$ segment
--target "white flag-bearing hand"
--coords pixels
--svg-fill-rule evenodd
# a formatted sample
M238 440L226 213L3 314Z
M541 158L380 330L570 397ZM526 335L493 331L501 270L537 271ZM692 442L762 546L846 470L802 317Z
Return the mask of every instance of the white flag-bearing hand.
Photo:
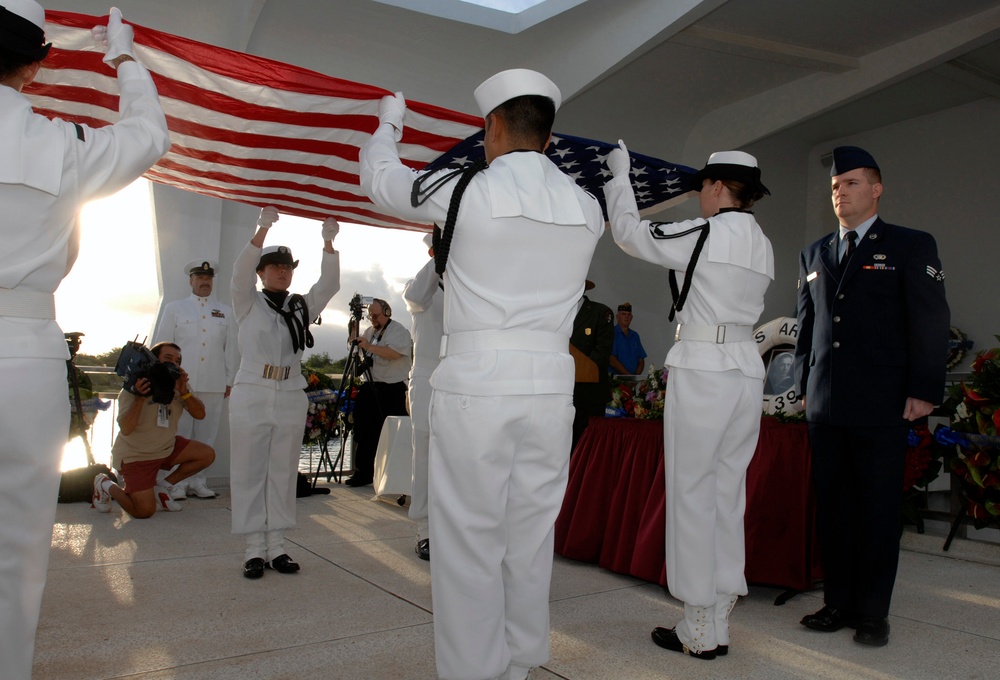
M630 171L630 159L627 148L622 140L619 140L618 147L611 151L607 159L607 163L610 170L615 178L627 177Z
M279 218L278 208L271 206L267 206L262 209L259 217L257 221L258 226L265 229L270 228Z
M401 139L403 130L403 119L406 109L406 101L401 91L394 94L396 95L382 97L379 106L379 124L388 123L395 129L394 138L397 142Z
M109 12L108 26L95 26L92 30L92 35L95 40L105 46L106 53L103 61L110 64L113 60L123 55L135 58L133 51L133 43L134 35L132 26L122 23L122 13L118 8L112 7Z
M339 233L340 228L336 218L330 217L325 219L322 225L322 238L326 241L333 241Z

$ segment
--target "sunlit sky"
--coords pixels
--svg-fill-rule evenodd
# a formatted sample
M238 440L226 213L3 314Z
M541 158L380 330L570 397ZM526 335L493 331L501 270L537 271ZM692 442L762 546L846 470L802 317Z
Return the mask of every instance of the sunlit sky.
M137 336L141 340L151 333L160 302L157 280L149 182L142 178L114 196L87 204L81 214L83 236L77 263L56 292L57 319L64 332L84 332L81 353L99 354L120 346ZM341 290L322 313L323 325L311 327L317 344L303 355L326 352L335 359L345 356L350 297L356 294L387 298L393 310L393 318L409 327L410 321L400 296L403 286L429 259L421 234L343 223L334 247L341 252ZM303 294L318 277L321 255L320 222L283 215L269 233L266 244L288 244L299 263L291 290ZM229 281L218 279L214 290L217 298L229 304Z

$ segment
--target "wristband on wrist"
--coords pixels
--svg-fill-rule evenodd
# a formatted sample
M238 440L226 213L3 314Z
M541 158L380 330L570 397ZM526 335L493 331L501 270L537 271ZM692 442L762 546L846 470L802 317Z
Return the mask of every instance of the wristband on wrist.
M187 392L179 397L183 400L187 400L193 396L192 392Z

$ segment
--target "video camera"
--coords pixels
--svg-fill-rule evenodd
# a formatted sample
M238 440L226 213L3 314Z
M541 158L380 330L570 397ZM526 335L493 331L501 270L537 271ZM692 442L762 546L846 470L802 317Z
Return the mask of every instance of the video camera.
M352 319L359 321L364 317L364 309L375 300L373 296L362 296L356 292L349 304Z
M167 405L173 401L176 382L181 376L180 368L172 363L161 363L144 344L136 341L128 341L122 349L115 367L115 373L124 379L123 389L136 395L135 384L138 380L144 378L148 380L151 389L150 402Z

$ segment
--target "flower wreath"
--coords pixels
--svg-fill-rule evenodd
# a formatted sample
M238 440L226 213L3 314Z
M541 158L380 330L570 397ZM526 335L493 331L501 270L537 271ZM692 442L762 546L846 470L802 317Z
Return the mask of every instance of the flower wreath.
M962 330L951 325L949 335L949 344L946 365L947 370L951 370L962 363L968 352L973 346L973 341L969 340Z

